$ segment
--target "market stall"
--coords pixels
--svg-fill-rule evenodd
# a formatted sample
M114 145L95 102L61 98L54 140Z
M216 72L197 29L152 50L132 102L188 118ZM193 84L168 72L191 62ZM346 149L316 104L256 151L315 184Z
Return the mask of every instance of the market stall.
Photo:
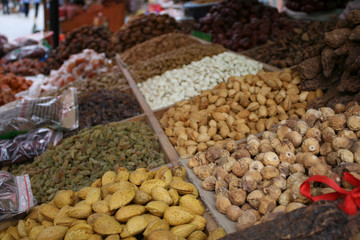
M356 239L360 233L359 201L360 171L360 116L358 71L359 43L357 38L360 21L360 10L353 10L343 19L332 18L330 22L295 20L256 0L240 2L229 0L214 5L204 17L199 19L194 28L211 35L211 41L207 42L183 32L178 22L168 15L143 14L133 18L117 31L111 34L102 26L86 26L70 31L56 49L49 50L34 42L11 47L4 37L0 47L2 63L0 67L0 167L0 239L161 239L213 240L218 239ZM31 54L24 50L26 45L32 46ZM290 1L293 10L303 10Z

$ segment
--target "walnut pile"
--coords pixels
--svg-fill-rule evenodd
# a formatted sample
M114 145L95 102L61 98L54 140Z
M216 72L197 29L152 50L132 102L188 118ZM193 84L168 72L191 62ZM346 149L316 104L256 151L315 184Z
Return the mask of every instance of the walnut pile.
M318 110L310 109L302 116L301 120L282 120L276 131L265 131L260 139L252 134L247 138L246 142L238 144L233 139L227 139L222 146L211 147L205 152L200 152L188 160L188 166L202 181L202 189L216 192L216 206L219 212L227 215L230 220L237 222L238 229L244 229L257 223L273 219L278 214L288 212L307 205L311 202L300 193L300 185L309 177L315 175L323 175L328 176L347 189L352 189L351 185L341 180L340 168L350 165L350 173L360 179L360 106L356 103L348 106L338 105L335 111L327 107L322 108ZM314 184L311 190L313 196L333 192L333 189Z
M202 93L192 99L183 101L176 104L163 114L160 122L171 142L174 146L180 157L184 158L192 155L199 151L204 151L215 144L222 144L225 138L230 138L236 140L242 139L249 135L264 131L269 129L275 124L282 120L293 119L297 119L305 114L308 103L315 98L321 96L322 92L316 92L300 91L300 79L298 73L289 69L284 69L284 71L268 72L260 71L255 75L250 74L240 77L230 77L227 82L223 82L217 85L211 90L202 91Z
M334 30L326 33L324 37L324 44L316 44L304 50L307 52L307 57L299 66L299 72L302 79L302 88L305 90L314 90L319 88L327 92L324 97L314 100L309 107L313 108L317 108L325 106L333 107L337 103L341 103L346 104L351 101L360 101L360 81L359 77L360 69L360 10L353 10L346 16L346 20L338 21Z

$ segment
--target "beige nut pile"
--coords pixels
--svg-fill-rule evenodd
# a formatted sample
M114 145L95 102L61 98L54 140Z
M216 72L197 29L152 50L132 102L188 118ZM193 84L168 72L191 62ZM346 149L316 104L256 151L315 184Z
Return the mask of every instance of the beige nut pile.
M227 139L221 148L210 147L206 152L198 153L188 161L188 165L202 181L202 188L208 191L216 191L216 206L219 212L227 215L230 220L237 222L238 229L244 229L256 223L272 219L278 214L291 211L304 206L310 201L300 193L300 186L309 176L322 175L330 177L343 187L347 189L354 189L348 183L341 181L341 174L344 168L360 180L360 106L356 104L348 107L345 113L345 106L340 106L337 112L329 108L322 108L318 110L309 109L300 120L288 120L278 127L276 132L265 131L260 139L251 134L245 143L238 144L233 140ZM334 189L312 186L312 195L317 195L332 192Z
M35 207L24 221L20 219L16 227L11 227L0 233L0 239L62 240L70 240L118 240L123 239L136 240L135 235L141 234L149 240L181 239L198 240L210 239L214 240L222 237L226 234L223 229L218 228L208 236L204 232L206 220L203 216L205 210L201 202L198 198L198 191L194 185L184 181L186 170L182 166L171 169L162 166L158 171L150 172L146 169L140 168L131 173L124 168L119 168L117 172L109 171L104 174L101 179L96 180L90 187L85 187L76 192L72 190L60 190L51 202Z
M224 139L229 138L237 140L241 139L249 135L264 131L280 121L292 118L296 119L305 114L308 102L317 97L321 96L322 92L311 92L301 91L299 86L300 80L298 73L285 68L284 72L267 72L261 71L254 75L250 74L242 77L230 77L226 83L224 82L219 84L211 90L202 91L202 93L190 100L183 101L176 104L167 111L162 117L160 122L171 142L174 146L180 156L184 158L194 154L199 151L203 151L217 143L221 145Z

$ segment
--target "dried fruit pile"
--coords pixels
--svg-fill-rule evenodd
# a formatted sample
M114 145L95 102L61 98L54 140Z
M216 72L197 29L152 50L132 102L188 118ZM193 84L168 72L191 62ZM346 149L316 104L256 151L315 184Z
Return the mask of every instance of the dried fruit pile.
M4 75L0 73L0 106L16 100L15 95L15 94L28 89L32 84L32 81L27 80L23 77L17 76L15 74L9 73Z
M277 9L270 7L258 2L258 0L248 0L244 1L232 0L228 1L223 1L212 7L205 17L201 18L195 26L195 29L212 35L212 42L221 44L227 48L236 51L240 51L264 44L269 40L273 41L283 37L291 31L297 22L286 17L286 14L278 13Z
M194 44L199 42L197 40L187 35L180 33L168 33L151 39L139 44L138 44L131 48L125 51L124 53L120 54L122 60L124 60L127 64L132 65L142 61L148 60L148 59L160 54L184 47Z
M300 193L300 186L309 176L318 175L328 176L346 189L353 189L353 186L341 180L342 176L338 174L338 170L348 165L352 165L355 172L350 172L360 180L360 119L360 107L357 103L347 108L343 105L338 105L335 110L325 107L318 110L310 109L301 117L301 121L291 120L284 121L284 125L279 126L276 132L265 131L260 139L252 135L247 138L247 142L237 145L235 141L230 139L226 140L222 146L209 148L206 152L199 153L189 160L188 165L201 180L203 189L216 192L216 206L219 212L227 215L230 220L237 222L238 229L244 229L260 221L265 221L270 219L279 212L288 212L304 206L311 201ZM314 185L311 190L313 196L328 193L335 190Z
M192 45L167 52L157 55L147 60L132 65L129 69L134 79L138 83L143 82L152 77L163 74L167 71L174 69L180 68L194 61L198 61L208 56L209 57L225 52L225 48L220 45L201 44L193 44Z
M52 71L50 76L46 80L43 86L43 90L47 91L56 89L76 80L81 79L93 77L99 74L109 73L118 69L112 62L111 60L107 59L103 53L100 54L90 49L86 49L78 54L71 55L71 56L57 71Z
M0 67L0 74L8 73L12 73L19 76L34 76L44 72L44 68L45 66L44 62L39 62L39 61L35 59L25 58L12 63L9 63Z
M111 39L115 49L117 53L123 52L137 44L141 43L145 41L159 36L167 33L179 31L179 27L175 19L166 14L164 15L157 15L152 13L148 15L143 14L138 16L133 20L130 21L125 25L119 31L114 33Z
M335 26L333 22L309 22L311 23L304 24L293 29L291 33L277 40L273 44L251 50L242 53L262 62L275 66L279 68L291 67L296 65L300 63L309 56L309 52L303 50L310 46L315 45L313 48L319 47L324 44L324 33L332 30Z
M166 112L162 117L160 122L171 142L181 157L192 155L199 151L204 151L209 147L215 144L222 144L223 140L229 137L236 140L241 139L250 134L264 131L280 121L292 118L300 118L306 111L307 103L317 96L315 92L305 92L299 90L300 79L297 72L293 72L287 69L285 72L267 72L261 71L254 75L250 74L243 77L230 77L227 82L223 82L219 84L211 90L202 91L202 93L191 100L187 100L177 103Z
M107 73L88 78L82 79L78 79L64 86L54 90L42 93L42 96L57 96L62 94L62 93L70 88L76 88L78 95L81 95L88 92L93 92L99 90L122 90L130 88L123 74L119 69L118 71L114 71Z
M308 13L312 13L318 11L322 11L333 10L339 8L345 8L348 1L349 0L341 0L343 1L335 0L319 0L315 2L309 1L291 0L287 0L285 6L288 8L294 11L300 11Z
M101 27L91 26L84 26L74 30L66 34L66 38L59 45L54 51L50 52L49 57L46 62L47 71L44 72L48 75L51 69L59 69L63 62L70 58L71 54L77 54L81 52L85 49L92 49L96 52L101 53L105 53L106 57L114 57L115 53L111 44L109 32L105 28Z
M314 46L310 47L313 51L309 51L309 48L304 51L312 52L306 60L299 65L299 72L302 79L302 88L305 90L313 90L319 88L328 93L322 98L318 99L311 103L310 107L317 108L324 106L334 107L335 104L340 102L345 104L351 101L360 101L360 82L359 78L360 60L360 10L354 10L346 16L346 20L339 21L335 30L325 33L325 44L316 47Z
M36 157L33 163L18 165L11 165L9 171L16 175L29 174L32 185L33 194L40 203L52 200L56 193L60 189L76 189L81 187L88 186L97 178L101 177L106 172L120 166L132 170L141 167L154 168L166 163L164 156L161 152L157 136L153 132L149 126L143 121L138 122L129 122L119 123L115 122L105 125L99 125L89 129L85 128L76 135L66 139L60 144L55 147L50 148L40 156Z
M117 90L112 91L106 90L97 91L84 93L78 97L79 119L79 126L78 130L73 131L64 133L64 136L69 137L79 132L77 131L86 127L89 128L101 124L106 124L112 122L116 122L140 114L140 109L139 105L136 100L133 96L125 92Z
M182 167L178 167L171 170L166 167L162 167L158 171L150 172L143 168L130 172L123 168L119 168L115 171L107 171L96 180L88 187L81 188L77 193L72 190L62 190L56 193L54 200L36 207L31 211L26 220L19 220L16 227L11 227L0 233L0 239L13 239L12 236L41 240L58 239L72 240L87 239L99 240L104 239L136 239L135 236L140 236L149 240L176 239L203 240L207 239L212 240L218 239L226 235L225 231L219 227L207 236L204 231L207 222L203 215L205 210L198 198L198 192L194 185L183 180L186 176L186 170Z

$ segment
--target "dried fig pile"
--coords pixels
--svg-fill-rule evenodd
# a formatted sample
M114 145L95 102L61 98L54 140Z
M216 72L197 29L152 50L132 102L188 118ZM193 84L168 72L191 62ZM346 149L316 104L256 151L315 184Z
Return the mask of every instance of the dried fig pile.
M282 120L286 120L290 118L296 119L300 118L306 111L307 103L317 96L315 92L307 92L299 90L300 78L297 73L287 69L283 71L271 72L260 71L255 75L249 74L242 77L230 77L227 82L220 83L211 90L206 90L192 99L183 101L177 103L161 116L160 122L171 142L174 146L180 156L184 158L192 155L199 151L204 151L211 146L219 144L222 145L224 140L228 138L239 140L249 135L267 130Z
M125 51L124 53L120 54L122 60L124 60L128 65L132 65L138 63L138 62L147 60L157 55L188 46L199 42L195 39L187 35L180 33L168 33L151 39L137 45Z
M75 240L83 239L92 240L103 240L137 239L135 236L152 240L186 239L195 240L218 239L226 235L224 229L218 228L208 234L204 232L207 221L203 216L205 210L200 200L197 189L193 184L184 181L186 174L185 168L181 167L170 169L165 166L156 171L150 172L144 168L136 169L133 173L121 167L114 171L107 171L92 183L90 187L85 187L76 192L70 189L58 191L52 201L33 208L26 219L19 220L16 226L11 226L0 233L0 239L17 239L24 238L42 240L56 239Z
M257 0L247 0L243 1L235 0L230 0L228 1L223 1L212 7L205 17L201 18L198 23L194 26L196 30L211 34L212 38L212 42L221 44L227 48L236 51L240 51L264 44L269 40L276 40L284 36L292 30L296 21L290 19L286 17L286 14L280 13L274 8L265 5Z
M66 34L66 38L59 45L56 49L50 52L49 57L46 62L46 68L45 74L49 74L51 69L58 69L63 63L66 60L73 54L77 54L81 52L85 49L92 49L98 53L105 53L107 57L114 57L115 53L111 44L109 32L105 28L101 27L91 26L84 26L74 30Z
M299 72L302 79L302 88L305 90L314 90L319 88L327 92L324 97L317 99L310 104L310 107L315 108L326 106L334 107L336 103L341 103L345 104L351 101L360 101L360 81L359 77L360 71L360 10L353 10L346 16L346 20L342 20L337 23L336 27L333 31L325 33L324 39L325 43L321 45L314 45L304 50L309 53L303 62L299 66Z
M304 23L300 26L298 26L292 30L291 34L289 34L277 40L273 44L251 50L242 53L257 60L271 65L280 68L291 67L301 63L304 59L308 58L309 51L302 51L308 47L315 45L314 48L318 46L322 46L324 43L324 34L334 28L334 22L311 22L309 23Z
M310 200L300 193L300 185L309 177L315 175L322 175L330 177L345 189L351 190L355 187L341 180L344 169L360 180L360 107L357 103L351 106L338 105L335 111L327 107L322 108L318 110L310 109L303 115L300 121L292 120L283 121L276 131L265 131L260 139L253 135L248 137L246 142L237 145L234 140L228 139L220 146L210 148L205 152L198 153L188 161L188 165L202 181L202 189L216 192L216 206L219 212L227 215L229 219L236 222L239 230L246 228L260 222L273 219L277 214L291 211L309 204ZM335 190L319 185L314 185L311 189L313 196L332 192Z
M143 14L138 16L133 20L130 21L125 25L119 31L114 33L112 37L112 41L115 47L116 52L121 53L137 44L141 43L145 41L164 34L172 32L179 31L180 29L175 19L166 14L164 15L157 15L152 13L148 15Z

